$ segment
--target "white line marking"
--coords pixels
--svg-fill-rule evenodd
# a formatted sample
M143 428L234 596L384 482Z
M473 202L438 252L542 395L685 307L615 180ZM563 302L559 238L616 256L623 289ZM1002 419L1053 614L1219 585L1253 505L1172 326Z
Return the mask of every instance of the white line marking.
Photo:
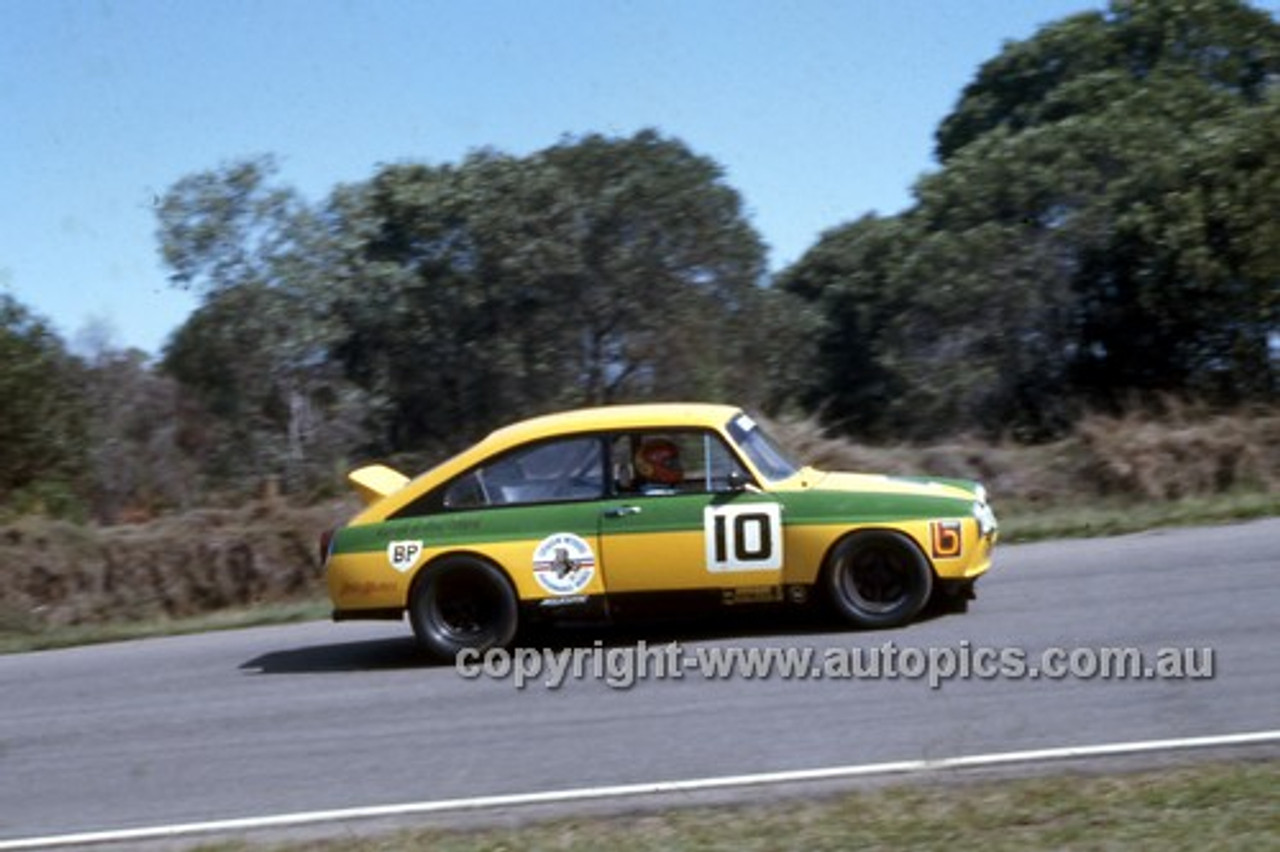
M983 768L1022 763L1128 755L1151 752L1280 742L1280 729L1250 733L1066 747L799 770L489 796L316 811L137 828L0 840L0 852L119 842L167 839L198 834L300 826L329 822L575 802L671 793L684 793L745 787L945 770Z

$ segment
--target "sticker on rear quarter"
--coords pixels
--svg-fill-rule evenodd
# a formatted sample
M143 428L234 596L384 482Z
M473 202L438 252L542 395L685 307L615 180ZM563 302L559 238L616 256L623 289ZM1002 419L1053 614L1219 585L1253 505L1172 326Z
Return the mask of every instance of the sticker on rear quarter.
M545 538L534 551L533 560L534 577L543 588L556 595L569 595L578 593L590 583L595 573L596 557L589 543L573 533L558 533Z
M387 547L387 557L392 567L397 571L403 573L410 571L417 565L424 552L423 542L419 540L390 541Z

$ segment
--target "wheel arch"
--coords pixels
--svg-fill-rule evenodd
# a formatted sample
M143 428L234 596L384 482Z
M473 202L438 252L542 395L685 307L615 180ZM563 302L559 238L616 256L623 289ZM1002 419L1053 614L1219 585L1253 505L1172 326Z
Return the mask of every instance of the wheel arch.
M485 563L499 572L508 584L517 602L523 602L519 592L519 587L506 567L499 562L483 552L464 548L445 551L434 556L415 569L406 589L404 605L406 610L411 606L416 591L432 569L447 560L460 557L473 559Z
M870 533L891 533L909 543L919 554L929 568L935 582L939 580L937 569L927 550L916 537L898 527L890 525L875 525L873 526L863 526L847 531L832 541L823 554L819 568L813 580L816 587L823 587L834 564L836 554L852 540Z

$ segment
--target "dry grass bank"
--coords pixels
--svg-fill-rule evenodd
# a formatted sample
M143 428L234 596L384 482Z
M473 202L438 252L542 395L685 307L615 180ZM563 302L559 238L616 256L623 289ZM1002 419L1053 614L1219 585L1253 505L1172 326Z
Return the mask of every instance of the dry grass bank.
M330 505L298 509L271 502L258 502L237 510L202 510L130 526L94 528L39 518L26 518L0 528L0 631L32 631L50 627L125 621L180 619L224 609L313 599L322 590L318 549L319 533L349 512L349 507Z
M872 447L826 437L814 421L794 421L771 424L780 439L800 457L821 468L962 477L984 481L997 503L1060 505L1085 503L1099 500L1166 501L1197 497L1210 497L1241 491L1272 493L1280 491L1280 410L1256 413L1216 414L1172 406L1160 420L1138 415L1118 417L1089 416L1071 436L1054 443L1034 446L963 439L927 446L908 445Z

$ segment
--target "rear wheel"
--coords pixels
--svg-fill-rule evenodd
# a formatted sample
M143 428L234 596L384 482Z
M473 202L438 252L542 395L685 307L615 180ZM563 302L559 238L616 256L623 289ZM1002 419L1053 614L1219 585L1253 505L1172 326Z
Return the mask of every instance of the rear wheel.
M933 572L925 556L909 538L894 531L877 530L853 534L838 544L829 558L825 579L828 597L838 613L849 622L859 627L882 628L898 626L907 622L919 613L929 599L933 584Z
M479 650L506 646L514 638L518 624L518 598L505 574L490 563L469 556L452 556L429 567L413 588L409 609L410 620L417 641L426 652L437 659L451 661L460 650L471 648Z

